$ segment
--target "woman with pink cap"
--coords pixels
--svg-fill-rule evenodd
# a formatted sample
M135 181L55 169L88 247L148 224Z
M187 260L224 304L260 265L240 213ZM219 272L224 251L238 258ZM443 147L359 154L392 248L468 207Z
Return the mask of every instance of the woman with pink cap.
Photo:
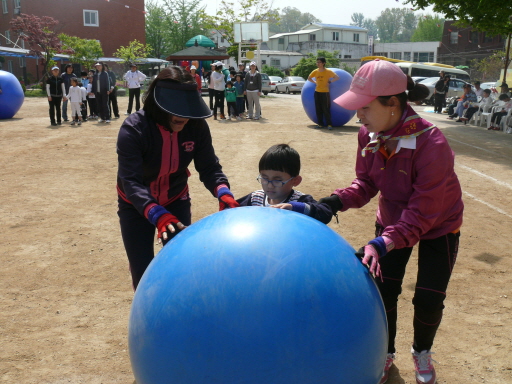
M318 201L330 205L333 212L362 207L380 192L376 221L375 238L357 252L376 279L387 312L388 328L388 352L384 367L381 383L387 382L389 370L395 358L395 343L397 316L397 304L407 264L414 246L418 243L418 271L413 301L414 309L414 338L411 351L415 368L417 384L435 384L436 373L432 363L431 348L442 317L447 287L456 259L463 213L463 204L460 184L454 170L454 155L443 134L435 125L423 119L408 105L408 101L418 101L428 96L428 89L422 85L416 84L395 65L386 61L374 60L361 67L354 76L349 90L333 101L346 109L355 110L363 125L359 132L355 179L349 187L335 190L332 195Z

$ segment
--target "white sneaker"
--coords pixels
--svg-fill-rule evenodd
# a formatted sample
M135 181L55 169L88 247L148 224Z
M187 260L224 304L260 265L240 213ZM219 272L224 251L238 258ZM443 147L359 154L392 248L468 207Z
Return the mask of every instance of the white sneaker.
M98 123L102 123L106 121L105 120L99 119L98 118Z
M123 115L129 115L131 114L127 112Z
M393 353L388 353L386 359L385 364L383 369L383 373L380 382L379 380L379 384L383 384L386 383L389 377L389 370L391 366L392 366L395 359L395 354Z
M240 121L243 119L239 116L238 116L235 118L239 121Z
M425 350L420 352L416 352L411 346L411 351L415 367L415 371L416 381L417 384L436 384L436 373L434 367L432 363L434 361L431 356L433 352Z
M107 123L108 123L112 122L109 120L104 121Z
M231 120L232 119L230 115L229 117L228 115L227 120Z

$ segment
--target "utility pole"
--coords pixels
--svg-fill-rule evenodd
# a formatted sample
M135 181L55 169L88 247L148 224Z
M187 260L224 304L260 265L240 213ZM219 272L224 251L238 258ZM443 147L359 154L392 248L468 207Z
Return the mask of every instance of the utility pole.
M506 52L505 61L505 65L503 79L502 83L506 83L507 71L511 60L510 59L510 52L511 38L512 34L510 32L508 35L507 49Z

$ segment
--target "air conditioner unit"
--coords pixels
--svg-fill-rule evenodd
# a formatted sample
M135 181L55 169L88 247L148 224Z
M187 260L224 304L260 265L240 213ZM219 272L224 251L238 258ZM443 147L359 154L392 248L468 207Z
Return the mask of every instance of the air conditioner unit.
M14 12L13 10L14 15L20 15L21 11L21 8L17 7L19 8L14 8Z

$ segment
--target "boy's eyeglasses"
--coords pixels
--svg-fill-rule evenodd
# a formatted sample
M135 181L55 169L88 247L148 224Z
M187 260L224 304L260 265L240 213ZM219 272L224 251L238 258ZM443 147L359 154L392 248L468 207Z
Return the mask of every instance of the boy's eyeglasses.
M258 182L262 185L266 185L271 184L274 188L282 187L291 180L293 179L293 177L285 181L277 180L271 180L273 181L263 178L262 176L258 176L257 179Z

